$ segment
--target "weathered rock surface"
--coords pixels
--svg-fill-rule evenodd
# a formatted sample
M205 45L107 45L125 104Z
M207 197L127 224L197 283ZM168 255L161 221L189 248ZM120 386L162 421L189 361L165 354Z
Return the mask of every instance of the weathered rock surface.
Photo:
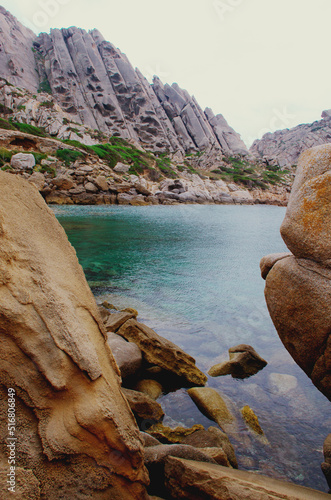
M278 499L285 500L326 500L330 497L328 495L312 489L306 488L289 483L283 482L250 472L235 470L217 465L199 462L172 457L168 457L165 466L166 485L168 490L174 498L180 499L195 500L199 498L209 499L230 500L274 500Z
M179 426L175 428L171 428L163 425L162 423L157 423L159 424L153 425L149 430L148 428L148 433L155 438L164 443L172 443L174 444L184 442L185 438L194 434L199 431L201 431L204 429L202 425L195 425L191 428L187 428ZM184 444L190 444L189 442Z
M186 380L189 385L205 385L207 378L195 365L195 360L176 345L164 338L160 336L150 328L140 323L133 319L129 319L116 333L127 340L136 343L142 352L145 359L148 363L159 366L164 369Z
M331 141L331 118L330 113L322 112L322 120L313 122L312 124L303 124L290 129L280 130L273 133L266 133L261 140L256 140L250 148L250 153L258 158L262 158L268 165L276 165L282 168L287 168L296 165L301 154L306 150L315 146L326 144Z
M282 341L294 359L312 380L315 385L331 400L331 248L330 242L331 230L331 186L330 182L331 168L331 144L308 149L299 159L297 174L286 215L281 228L282 237L294 255L277 260L273 256L268 260L275 263L266 277L265 295L270 314ZM266 260L264 259L261 264L264 270Z
M42 498L58 499L61 491L65 491L68 498L85 498L87 494L97 498L107 495L117 500L144 498L147 478L143 463L143 450L139 432L127 402L121 392L119 371L106 341L106 333L95 302L73 248L69 243L64 231L34 186L16 176L0 172L0 348L1 419L1 464L7 462L7 450L5 444L7 436L7 390L12 387L15 391L17 423L16 432L17 442L16 465L38 481Z
M260 357L253 347L243 344L236 346L229 349L229 353L230 361L224 362L213 366L208 372L210 376L214 377L231 374L235 378L246 378L256 374L259 371L265 367L267 363L264 359Z

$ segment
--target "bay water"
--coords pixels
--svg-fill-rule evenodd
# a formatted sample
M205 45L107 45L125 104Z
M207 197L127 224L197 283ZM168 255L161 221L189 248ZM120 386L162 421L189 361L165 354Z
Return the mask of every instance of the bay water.
M64 206L52 208L74 247L96 299L100 303L106 300L120 308L133 307L139 311L139 320L178 345L195 358L198 367L206 373L211 366L228 358L228 348L243 343L252 345L268 363L267 367L254 376L244 380L233 379L231 376L208 378L208 386L217 389L225 399L235 417L235 423L229 437L235 447L240 468L254 471L325 491L327 486L319 465L323 460L322 448L324 440L331 430L331 405L295 363L280 341L268 313L264 298L264 282L260 276L259 261L266 254L287 251L279 233L279 228L285 213L285 208L269 206L216 206L185 205L136 207L124 206ZM184 389L161 396L159 400L166 414L164 424L169 426L202 424L206 428L217 425L201 414ZM255 435L246 427L239 410L248 404L257 415L265 434L262 438Z

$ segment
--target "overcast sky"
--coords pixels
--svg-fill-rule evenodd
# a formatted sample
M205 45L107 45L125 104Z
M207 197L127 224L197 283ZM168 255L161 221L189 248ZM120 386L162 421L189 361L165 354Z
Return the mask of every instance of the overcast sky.
M215 113L222 113L230 124L248 144L268 131L290 127L320 119L322 110L331 108L330 22L331 16L331 0L85 0L4 0L0 3L24 24L37 33L54 28L76 26L87 29L98 28L106 38L126 53L133 65L141 70L150 81L155 73L166 83L176 82L195 96L202 107L211 107Z

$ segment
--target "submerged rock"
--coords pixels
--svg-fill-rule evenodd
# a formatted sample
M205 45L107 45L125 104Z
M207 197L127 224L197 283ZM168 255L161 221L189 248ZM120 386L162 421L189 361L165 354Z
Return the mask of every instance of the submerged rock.
M148 429L148 434L149 434L157 439L162 442L169 443L179 443L184 442L185 438L194 434L195 433L204 429L202 425L195 425L191 428L186 428L179 426L175 428L171 428L163 425L163 424L159 423Z
M0 341L1 429L7 428L8 390L12 389L18 420L16 431L17 443L16 466L24 471L23 482L27 484L38 481L41 497L56 500L64 490L67 498L78 498L106 496L115 500L145 498L146 471L143 462L143 448L136 422L121 391L119 371L106 341L106 333L93 296L73 248L70 244L63 229L34 186L18 177L0 171ZM7 462L7 451L0 449L0 459Z
M213 420L221 427L225 424L231 423L234 419L227 407L227 406L220 394L216 390L212 388L206 387L201 388L192 388L187 391L189 395L204 415Z
M258 417L256 416L254 412L250 407L246 405L246 406L241 409L241 413L243 417L243 418L247 424L256 434L263 435L264 433L259 423Z

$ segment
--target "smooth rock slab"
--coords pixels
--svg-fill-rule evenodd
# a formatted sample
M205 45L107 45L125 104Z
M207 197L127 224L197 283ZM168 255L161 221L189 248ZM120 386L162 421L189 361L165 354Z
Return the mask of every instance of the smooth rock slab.
M164 412L161 405L147 395L140 392L124 388L122 388L122 391L128 401L130 407L136 418L138 417L141 420L148 420L150 424L160 421L164 416ZM152 436L148 436L153 440ZM158 442L155 444L159 444Z
M329 500L329 495L323 493L316 490L295 485L290 483L284 482L253 473L228 468L217 465L199 462L172 457L168 457L165 466L166 487L174 499L197 500L197 499L212 500Z

